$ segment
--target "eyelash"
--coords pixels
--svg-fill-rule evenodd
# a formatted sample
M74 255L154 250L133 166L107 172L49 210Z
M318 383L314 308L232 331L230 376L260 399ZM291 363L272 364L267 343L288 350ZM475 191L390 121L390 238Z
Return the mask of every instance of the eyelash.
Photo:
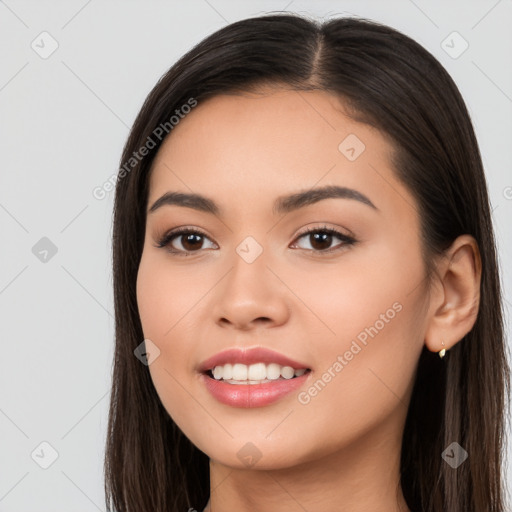
M163 235L155 246L158 248L164 248L170 253L179 256L188 256L201 250L189 251L177 250L170 247L170 243L181 235L186 234L193 234L208 238L206 234L201 231L194 228L182 227L171 231ZM302 249L320 255L329 254L356 243L357 240L334 229L324 226L320 228L311 228L299 234L295 240L298 240L312 233L326 233L340 239L343 243L333 248L324 250Z

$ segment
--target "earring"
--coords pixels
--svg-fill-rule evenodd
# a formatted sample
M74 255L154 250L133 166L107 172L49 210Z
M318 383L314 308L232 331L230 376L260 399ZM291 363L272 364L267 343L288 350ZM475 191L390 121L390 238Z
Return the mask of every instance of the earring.
M446 352L446 351L444 348L438 352L439 356L441 359L445 356ZM444 345L444 340L442 343L443 347Z

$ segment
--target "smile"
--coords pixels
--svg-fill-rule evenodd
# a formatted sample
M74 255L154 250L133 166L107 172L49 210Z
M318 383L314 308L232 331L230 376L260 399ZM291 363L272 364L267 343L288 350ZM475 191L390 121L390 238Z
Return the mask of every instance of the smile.
M244 348L240 347L233 347L214 355L198 365L199 378L211 396L221 403L232 407L243 408L263 407L278 401L303 387L310 380L312 371L307 364L295 360L273 350L263 347Z
M231 364L217 365L207 372L209 376L226 383L237 385L253 385L273 382L280 380L287 380L302 376L310 370L306 368L295 369L291 366L283 366L276 363L265 364L264 362L260 362L249 365L239 363Z

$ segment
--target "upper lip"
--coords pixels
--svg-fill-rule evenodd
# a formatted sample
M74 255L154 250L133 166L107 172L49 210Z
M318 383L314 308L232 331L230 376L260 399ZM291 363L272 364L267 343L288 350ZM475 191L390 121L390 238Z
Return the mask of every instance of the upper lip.
M256 347L247 349L237 348L228 349L214 355L201 363L199 367L199 372L206 372L212 369L216 366L222 366L226 364L242 364L249 365L261 362L268 364L275 363L284 366L289 366L295 369L309 369L307 365L289 358L275 351L262 347Z

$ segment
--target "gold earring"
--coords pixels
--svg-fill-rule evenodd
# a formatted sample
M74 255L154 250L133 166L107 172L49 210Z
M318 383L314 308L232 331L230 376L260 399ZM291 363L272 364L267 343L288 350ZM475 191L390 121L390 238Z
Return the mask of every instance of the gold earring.
M439 356L441 359L445 356L446 352L446 351L444 348L438 352ZM442 343L443 347L444 345L444 340Z

